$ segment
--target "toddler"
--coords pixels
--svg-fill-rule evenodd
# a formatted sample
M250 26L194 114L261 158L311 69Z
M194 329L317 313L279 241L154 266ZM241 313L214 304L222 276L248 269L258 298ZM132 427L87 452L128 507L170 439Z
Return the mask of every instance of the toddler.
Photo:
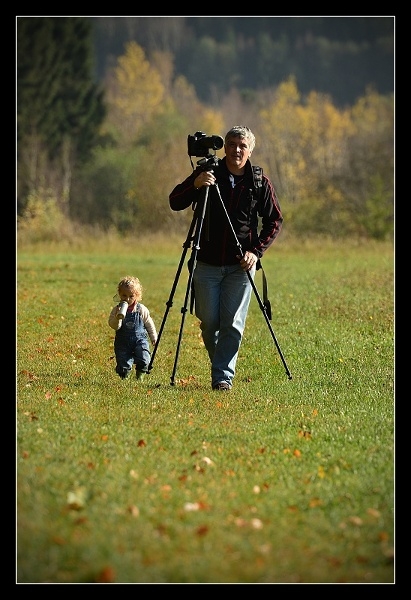
M120 303L113 307L108 320L109 326L116 331L114 342L114 349L116 360L115 370L121 379L126 379L131 372L133 364L135 364L137 380L141 381L146 373L151 359L148 337L154 346L157 341L157 331L153 320L147 307L141 303L143 289L138 277L126 276L118 283L116 299L120 298ZM124 315L120 312L120 307L123 302L128 304Z

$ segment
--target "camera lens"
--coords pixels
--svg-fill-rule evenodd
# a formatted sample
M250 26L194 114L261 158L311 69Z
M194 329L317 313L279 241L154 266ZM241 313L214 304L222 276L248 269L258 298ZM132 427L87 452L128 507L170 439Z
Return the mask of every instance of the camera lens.
M221 149L223 147L224 143L224 141L222 137L215 135L214 135L209 138L213 141L213 143L211 147L215 150Z

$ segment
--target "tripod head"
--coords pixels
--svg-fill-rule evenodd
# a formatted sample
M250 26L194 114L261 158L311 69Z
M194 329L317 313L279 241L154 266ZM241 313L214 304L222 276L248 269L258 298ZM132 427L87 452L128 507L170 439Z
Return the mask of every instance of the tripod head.
M211 171L213 170L213 166L217 166L218 164L218 159L216 155L214 154L208 154L207 156L199 160L196 164L200 167L202 171Z

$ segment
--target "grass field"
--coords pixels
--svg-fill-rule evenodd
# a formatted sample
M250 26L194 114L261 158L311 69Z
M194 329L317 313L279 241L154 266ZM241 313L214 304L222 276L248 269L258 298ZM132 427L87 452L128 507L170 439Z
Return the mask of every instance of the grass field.
M119 246L19 248L17 270L17 421L16 466L17 476L16 583L147 583L370 584L395 582L394 537L394 282L393 246L387 243L277 242L263 259L273 315L271 325L292 377L290 381L254 295L251 304L233 388L228 394L211 391L209 366L196 318L187 311L178 345L187 280L185 265L171 295L184 240L169 243L153 238ZM173 302L166 319L151 372L142 383L120 380L114 372L113 333L107 322L118 280L127 273L139 276L144 288L143 300L160 330L170 296ZM255 282L262 295L261 274L257 272Z

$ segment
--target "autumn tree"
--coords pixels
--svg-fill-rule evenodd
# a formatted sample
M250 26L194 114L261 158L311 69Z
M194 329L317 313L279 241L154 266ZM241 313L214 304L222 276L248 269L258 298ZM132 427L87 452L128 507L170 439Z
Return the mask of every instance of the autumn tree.
M121 232L167 230L169 226L186 227L187 215L179 217L172 213L168 204L168 195L177 182L189 174L190 165L187 150L187 136L200 129L210 133L220 133L223 121L217 112L203 106L197 99L194 88L182 77L173 82L173 66L171 56L166 53L154 52L151 63L140 47L131 42L110 73L107 85L108 113L102 129L106 136L106 143L95 149L93 165L84 171L82 180L78 182L78 202L75 212L76 218L86 223L98 223L106 229L113 227Z
M393 136L392 100L370 93L352 109L337 109L328 96L312 91L303 101L294 78L290 78L277 88L272 101L261 113L262 152L270 173L277 184L282 202L286 207L286 218L289 228L300 235L326 234L335 237L369 235L380 237L392 235L392 214Z
M394 100L392 95L386 96L379 95L373 89L368 89L366 94L358 100L351 110L351 118L355 128L355 133L352 140L347 170L342 176L344 180L346 193L353 211L355 211L362 235L378 239L388 239L392 238L394 231Z
M108 111L107 117L102 132L110 134L117 143L121 146L132 144L143 127L164 110L165 96L165 91L159 71L149 63L142 48L134 42L129 42L126 46L125 54L119 57L116 65L108 74L106 80L106 95Z

